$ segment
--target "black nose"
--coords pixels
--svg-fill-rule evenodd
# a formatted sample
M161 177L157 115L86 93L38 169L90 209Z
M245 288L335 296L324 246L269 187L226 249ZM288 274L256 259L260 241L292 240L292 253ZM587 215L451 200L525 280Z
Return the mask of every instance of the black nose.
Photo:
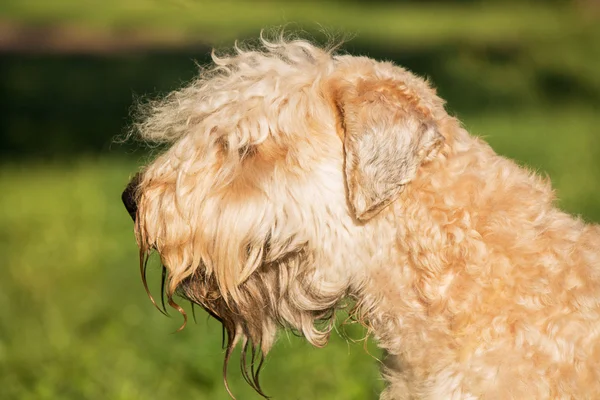
M131 180L123 192L121 197L123 204L131 217L135 222L137 210L137 200L136 196L137 190L141 180L141 174L137 173Z

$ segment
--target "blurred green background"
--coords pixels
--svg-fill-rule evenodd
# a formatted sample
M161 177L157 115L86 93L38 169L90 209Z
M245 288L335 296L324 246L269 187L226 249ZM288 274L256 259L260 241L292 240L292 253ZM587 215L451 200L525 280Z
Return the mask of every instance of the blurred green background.
M177 333L181 317L167 318L154 310L141 287L131 221L120 203L120 193L132 173L149 155L134 145L113 143L130 122L130 111L138 96L159 96L193 78L197 63L206 63L210 47L230 47L235 39L256 38L261 28L286 25L289 31L301 31L318 42L327 40L321 30L355 37L343 47L349 53L392 60L432 80L455 113L472 133L484 136L497 151L552 177L561 207L590 221L600 221L600 3L596 1L327 1L320 2L159 0L2 0L0 6L0 251L5 260L0 271L0 399L228 399L221 378L222 355L220 326L198 310L198 322ZM282 334L263 371L263 389L277 399L377 399L383 384L378 373L380 353L372 342L361 342L365 332L355 325L339 328L326 349L315 349L291 335ZM232 389L239 399L259 399L243 381L233 359L229 373ZM160 280L157 265L152 266L149 280L157 294Z

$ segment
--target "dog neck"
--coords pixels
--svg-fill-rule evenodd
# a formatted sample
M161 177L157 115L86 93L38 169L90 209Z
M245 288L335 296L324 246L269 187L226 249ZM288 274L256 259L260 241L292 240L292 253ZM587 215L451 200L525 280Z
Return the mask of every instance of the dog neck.
M462 327L477 309L495 309L499 290L494 289L495 281L499 285L509 269L528 268L528 261L507 259L519 247L544 248L542 232L552 231L543 221L559 221L563 224L574 224L553 207L553 193L548 180L537 177L513 162L496 154L484 141L469 135L456 124L449 123L453 130L444 132L446 142L438 157L420 169L416 177L390 207L373 221L378 231L387 233L388 238L382 233L376 235L377 248L373 261L365 272L365 280L357 292L361 318L369 327L379 345L387 354L388 376L397 378L409 374L421 374L421 381L433 369L432 360L451 363L456 361L457 345L466 355L477 343L476 339L463 336ZM560 242L564 252L557 245L555 250L569 255L567 243ZM474 290L485 286L485 292Z
M442 130L445 140L444 147L436 159L422 166L414 181L409 183L399 199L372 222L375 226L377 250L373 252L373 260L365 274L364 282L357 292L360 319L369 327L380 347L388 353L388 366L393 370L419 367L419 360L432 360L439 356L431 353L437 351L442 352L452 347L452 339L446 334L449 318L447 292L457 273L455 268L467 266L470 262L477 263L477 249L467 248L460 243L463 235L479 235L477 222L483 216L472 210L479 210L485 214L490 203L483 192L485 181L480 173L508 168L487 144L463 130L454 119L448 119ZM499 195L495 192L489 199Z

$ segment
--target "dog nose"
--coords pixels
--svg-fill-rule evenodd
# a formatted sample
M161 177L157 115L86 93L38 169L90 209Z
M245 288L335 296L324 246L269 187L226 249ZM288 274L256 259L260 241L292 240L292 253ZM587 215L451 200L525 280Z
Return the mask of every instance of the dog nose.
M137 210L137 205L136 192L141 180L141 173L137 173L131 180L123 192L121 197L123 204L131 217L135 222Z

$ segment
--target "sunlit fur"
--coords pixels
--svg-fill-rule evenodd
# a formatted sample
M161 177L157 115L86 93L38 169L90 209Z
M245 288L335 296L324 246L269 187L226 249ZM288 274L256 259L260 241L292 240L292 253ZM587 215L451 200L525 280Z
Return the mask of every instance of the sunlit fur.
M166 291L170 301L176 292L205 308L223 323L229 337L227 357L238 342L253 353L268 353L279 326L296 330L315 346L326 345L335 310L348 298L356 301L356 317L366 324L387 356L384 374L388 383L381 399L533 399L600 398L600 227L584 223L556 209L550 183L496 153L480 139L469 135L444 109L444 104L427 82L397 66L365 58L334 54L303 41L279 39L255 49L236 49L230 56L213 56L214 66L202 71L196 81L145 108L136 127L142 140L167 143L167 149L143 169L136 196L138 208L135 229L143 261L151 250L157 250L167 271ZM260 392L256 371L245 374L248 381Z

